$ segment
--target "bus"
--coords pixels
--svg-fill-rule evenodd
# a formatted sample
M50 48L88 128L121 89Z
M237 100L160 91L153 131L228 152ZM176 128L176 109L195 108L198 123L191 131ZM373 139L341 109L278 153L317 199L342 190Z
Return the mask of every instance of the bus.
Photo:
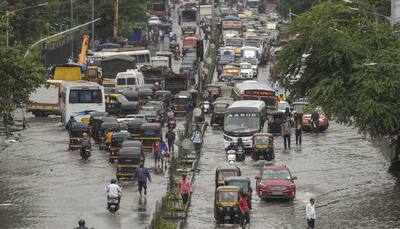
M223 136L224 140L224 144L225 148L229 145L231 141L236 142L239 137L241 138L244 144L244 148L248 149L252 147L252 141L251 141L253 134L258 133L263 130L265 121L267 120L267 107L263 101L245 100L236 101L231 105L227 108L224 117Z
M92 57L90 58L96 59L100 58L103 59L107 57L118 56L125 56L134 57L136 61L136 68L139 69L143 66L146 65L151 65L151 61L150 52L149 50L144 50L124 51L118 51L118 49L105 49L99 52L94 52Z
M243 81L245 82L235 84L234 88L233 89L233 96L235 100L261 100L265 102L267 108L267 112L270 114L278 109L278 101L277 96L275 90L268 85L269 84L259 82L257 81Z
M96 111L101 112L105 112L104 87L94 82L83 81L79 81L69 82L64 81L61 85L60 93L61 99L60 103L61 117L61 121L65 126L72 115L79 122L83 122L88 123L90 113Z

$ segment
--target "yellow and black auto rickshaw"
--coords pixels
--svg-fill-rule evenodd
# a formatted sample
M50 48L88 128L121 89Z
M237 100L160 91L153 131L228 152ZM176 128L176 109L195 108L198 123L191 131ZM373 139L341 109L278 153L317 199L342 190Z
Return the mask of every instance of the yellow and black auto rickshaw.
M112 93L114 94L105 94L105 100L106 108L106 112L111 115L117 116L120 114L121 104L128 101L122 94L116 94Z
M124 147L120 149L119 154L117 161L117 166L116 177L118 181L122 178L133 179L136 171L139 168L141 161L142 163L141 150L139 147Z
M69 150L71 151L75 151L80 149L80 142L83 137L84 132L85 133L89 136L90 129L89 125L84 123L78 122L72 124L69 130Z
M109 147L109 153L110 153L109 157L109 161L111 164L114 160L118 159L118 153L122 145L122 143L130 137L130 133L128 132L115 132L112 134L112 138L111 143Z
M240 224L240 218L241 212L239 202L240 198L240 194L241 188L237 186L222 186L215 189L214 208L214 217L218 224L222 224L228 222L231 224Z
M207 93L211 92L211 93L214 98L215 99L221 96L221 87L224 85L220 84L208 84L206 88Z
M129 101L121 103L119 115L121 117L126 117L128 115L138 114L139 110L139 102L135 101Z
M142 125L146 123L147 123L146 119L142 118L136 118L128 122L128 131L131 135L131 138L134 140L140 140L140 138L142 135L143 130L142 129Z
M225 179L228 177L237 176L241 176L241 172L238 166L229 166L227 167L219 167L216 169L215 176L215 185L217 189L219 186L223 186L225 183Z
M251 182L249 178L247 177L236 176L234 177L229 177L225 179L225 185L228 186L236 186L240 187L241 192L245 194L246 196L247 202L250 209L252 208L251 204L252 198L252 193Z
M229 104L222 102L217 101L213 103L213 107L211 116L210 123L211 125L215 124L222 125L224 120L224 116L227 108L228 108Z
M153 143L157 142L161 142L162 136L162 128L160 123L146 123L142 125L142 132L140 138L141 142L142 140L143 148L144 152L151 152Z
M172 101L172 106L173 110L176 115L186 115L187 111L187 106L194 101L192 99L191 93L187 91L183 91L175 95Z
M99 149L102 150L107 150L106 140L106 136L109 131L119 131L120 129L120 125L116 122L103 122L100 126L99 131L98 129L99 141Z
M143 151L143 147L141 141L135 140L126 140L122 143L121 148L128 147L135 147L140 148L141 152L141 159L144 164L145 158L145 156Z
M253 160L258 161L261 156L266 160L269 161L275 158L274 149L273 139L273 135L270 133L257 133L253 135L252 140L252 147L251 156Z

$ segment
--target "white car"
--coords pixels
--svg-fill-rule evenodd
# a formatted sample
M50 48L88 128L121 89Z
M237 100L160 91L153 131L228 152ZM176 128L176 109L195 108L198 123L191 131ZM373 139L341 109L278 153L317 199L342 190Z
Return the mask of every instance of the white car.
M254 76L254 72L251 64L249 63L241 63L240 66L240 72L241 76L247 79L252 79Z
M150 25L154 25L162 23L161 22L160 18L156 16L151 16L148 20L148 24Z

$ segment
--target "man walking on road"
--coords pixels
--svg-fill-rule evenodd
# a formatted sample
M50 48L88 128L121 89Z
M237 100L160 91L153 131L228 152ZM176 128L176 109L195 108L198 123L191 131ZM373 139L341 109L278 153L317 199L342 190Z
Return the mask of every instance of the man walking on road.
M289 149L291 148L290 145L292 129L289 119L288 121L287 119L283 121L281 128L282 135L284 139L284 145L285 151L288 147Z
M201 151L202 143L203 141L202 137L202 133L199 126L197 125L196 124L196 129L194 131L191 139L194 144L195 151L198 155Z
M249 208L248 205L246 194L242 192L241 195L239 202L240 206L241 214L242 212L241 221L241 227L244 228L246 224L249 224L250 222Z
M306 217L308 225L307 229L314 229L315 223L316 214L315 209L315 204L314 206L315 201L312 197L310 200L310 201L311 202L306 205Z
M169 129L166 134L166 138L168 143L168 149L172 154L174 150L174 144L176 136L172 128L169 128Z
M143 164L140 164L140 168L136 170L135 177L137 179L138 185L138 189L141 197L142 195L142 189L144 189L144 195L148 194L147 193L147 178L151 183L151 178L149 173L147 169L148 168L145 168Z
M179 183L178 186L178 190L182 198L183 203L183 207L184 209L186 208L189 197L190 194L191 196L192 190L192 185L191 181L186 179L186 174L182 174L182 179Z
M295 133L296 139L296 145L300 145L301 147L302 139L302 124L301 115L297 113L295 113L294 116Z

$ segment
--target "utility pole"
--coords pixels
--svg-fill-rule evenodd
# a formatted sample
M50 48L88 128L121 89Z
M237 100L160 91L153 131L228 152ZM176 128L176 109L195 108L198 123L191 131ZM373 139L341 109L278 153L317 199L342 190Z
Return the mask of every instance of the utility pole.
M292 15L291 6L289 6L289 24L293 23L292 22Z
M71 19L70 24L71 22L70 28L73 28L73 14L74 16L73 7L73 0L71 0L70 3L70 15ZM71 46L71 57L73 61L74 55L74 40L72 37Z
M7 10L6 13L6 47L9 47L9 21L10 11Z
M119 9L119 0L115 0L114 5L114 20L113 37L116 42L118 35L118 25Z
M94 40L95 42L95 32L94 21L91 26L91 39L90 37L91 43L92 45L91 46L93 50L95 46ZM92 16L91 14L92 18L91 18L93 22L94 20L94 0L91 0Z

